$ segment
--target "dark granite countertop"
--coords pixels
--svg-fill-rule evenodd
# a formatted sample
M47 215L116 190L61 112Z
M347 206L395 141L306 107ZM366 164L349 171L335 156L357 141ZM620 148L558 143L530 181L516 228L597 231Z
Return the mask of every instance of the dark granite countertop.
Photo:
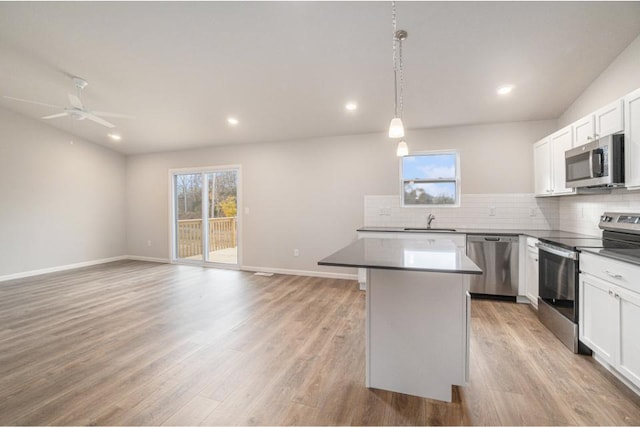
M537 238L600 238L601 236L586 235L570 232L558 230L543 230L521 229L484 229L462 228L457 228L453 227L456 231L435 231L439 233L475 234L490 234L513 235L525 235ZM356 230L360 232L395 232L418 233L426 233L434 231L424 230L407 230L403 227L384 227L364 226Z
M465 254L464 249L456 247L453 241L428 239L422 240L408 239L362 238L318 262L318 265L417 271L468 274L482 274L482 270L475 265Z
M613 259L619 261L627 262L636 265L640 265L640 249L625 249L603 248L579 248L580 252L590 253Z

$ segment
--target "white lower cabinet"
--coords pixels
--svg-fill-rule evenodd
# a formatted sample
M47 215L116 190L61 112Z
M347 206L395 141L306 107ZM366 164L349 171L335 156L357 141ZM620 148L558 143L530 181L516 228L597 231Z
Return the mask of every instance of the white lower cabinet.
M580 274L580 311L579 315L580 335L580 340L605 361L614 364L615 336L617 335L614 329L617 323L616 305L617 301L613 296L611 284L587 274Z
M537 243L538 239L527 237L527 242L525 256L525 285L524 292L531 304L537 307L539 288L538 282L539 278L538 265L538 248L534 245Z
M618 360L618 368L624 376L631 380L635 385L640 386L640 294L624 290L620 290L619 295L619 334L620 338Z
M640 389L640 316L640 266L622 262L583 252L580 259L581 269L579 291L580 313L579 311L580 340L590 348L600 359L608 364L632 384Z

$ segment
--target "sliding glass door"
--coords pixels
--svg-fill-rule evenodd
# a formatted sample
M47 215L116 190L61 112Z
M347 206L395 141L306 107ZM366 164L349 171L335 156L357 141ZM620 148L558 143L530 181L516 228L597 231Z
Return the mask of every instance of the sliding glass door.
M194 171L172 171L173 231L173 261L202 264L206 263L217 264L232 267L239 265L238 231L239 167L225 167Z

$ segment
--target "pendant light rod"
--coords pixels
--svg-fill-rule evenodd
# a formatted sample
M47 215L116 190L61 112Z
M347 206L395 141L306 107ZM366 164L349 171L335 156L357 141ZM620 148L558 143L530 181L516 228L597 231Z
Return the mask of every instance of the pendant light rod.
M397 14L395 1L392 1L392 22L393 30L392 34L393 48L394 95L394 116L389 126L389 138L403 138L405 134L404 130L404 126L402 122L404 105L403 102L403 86L404 80L403 73L402 50L402 42L406 39L408 35L407 31L397 29ZM406 155L408 148L406 142L403 140L399 142L397 153L399 156Z
M393 61L394 83L394 118L398 118L398 95L397 60L397 56L396 52L397 48L397 40L396 36L397 32L397 15L395 1L392 1L392 21L393 31L392 35L393 45Z

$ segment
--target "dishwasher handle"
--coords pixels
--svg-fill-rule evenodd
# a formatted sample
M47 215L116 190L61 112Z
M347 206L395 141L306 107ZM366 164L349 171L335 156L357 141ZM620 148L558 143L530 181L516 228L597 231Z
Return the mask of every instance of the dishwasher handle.
M513 243L518 242L518 236L506 235L467 235L467 242L480 242L499 243L497 242L504 243Z

